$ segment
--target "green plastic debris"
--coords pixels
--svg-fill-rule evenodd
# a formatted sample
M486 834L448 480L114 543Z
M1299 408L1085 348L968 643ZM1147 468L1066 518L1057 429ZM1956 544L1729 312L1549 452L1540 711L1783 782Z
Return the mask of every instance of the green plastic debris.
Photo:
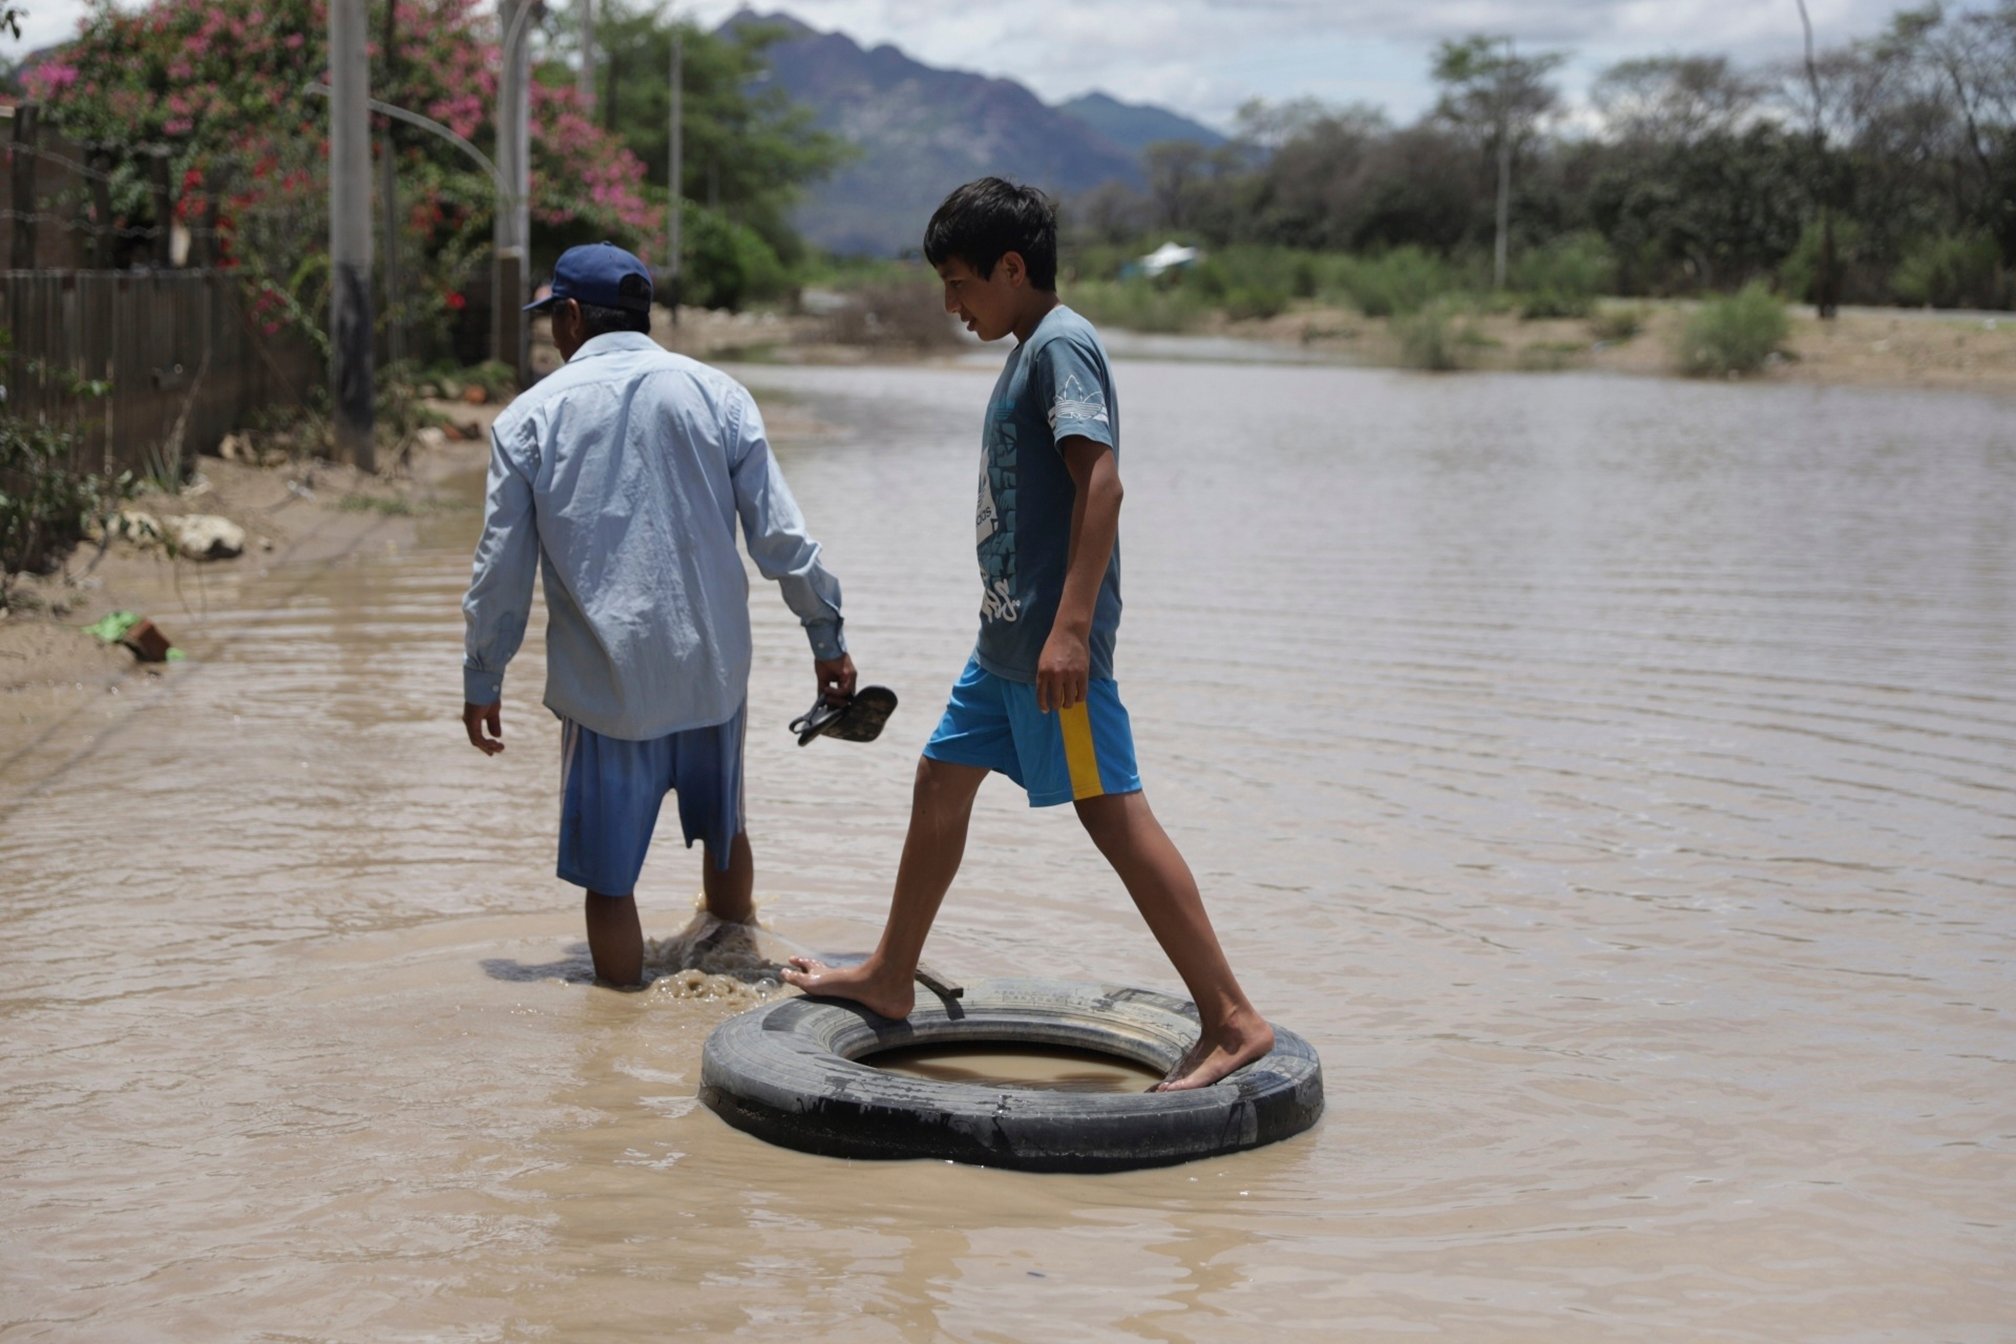
M142 620L137 613L121 610L112 612L93 624L84 628L87 633L106 643L118 643Z

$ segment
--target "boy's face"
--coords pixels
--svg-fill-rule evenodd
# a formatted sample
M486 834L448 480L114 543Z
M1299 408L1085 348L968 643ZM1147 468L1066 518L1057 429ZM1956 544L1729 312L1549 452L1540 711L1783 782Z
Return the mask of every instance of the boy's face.
M959 317L982 341L993 341L1013 332L1026 288L1026 267L1020 254L1010 251L999 258L990 277L982 278L962 259L953 256L936 268L944 286L944 304L946 311Z

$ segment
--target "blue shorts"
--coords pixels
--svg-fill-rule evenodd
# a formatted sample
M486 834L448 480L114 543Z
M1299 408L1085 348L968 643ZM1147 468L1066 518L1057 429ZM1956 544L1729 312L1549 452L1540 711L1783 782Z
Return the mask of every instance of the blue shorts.
M742 767L746 704L727 723L673 733L653 740L635 741L607 737L562 718L562 803L557 877L597 893L617 897L633 895L666 792L675 792L686 845L700 839L711 849L717 869L729 866L731 841L743 829Z
M953 689L945 713L922 753L929 759L990 769L1004 774L1026 790L1032 807L1048 806L1105 795L1134 792L1141 789L1128 716L1112 679L1089 680L1086 700L1069 709L1045 714L1037 707L1036 686L1000 678L970 658Z

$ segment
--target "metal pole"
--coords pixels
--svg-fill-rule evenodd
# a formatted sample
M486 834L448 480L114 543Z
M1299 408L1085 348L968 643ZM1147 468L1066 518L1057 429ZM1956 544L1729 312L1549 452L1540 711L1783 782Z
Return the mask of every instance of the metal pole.
M682 265L683 163L683 35L675 28L672 34L669 83L670 97L668 163L668 225L667 300L673 323L677 325Z
M332 273L330 320L331 386L338 456L365 471L375 471L373 436L372 264L370 158L365 0L331 0L329 11L332 82L330 148L330 246Z

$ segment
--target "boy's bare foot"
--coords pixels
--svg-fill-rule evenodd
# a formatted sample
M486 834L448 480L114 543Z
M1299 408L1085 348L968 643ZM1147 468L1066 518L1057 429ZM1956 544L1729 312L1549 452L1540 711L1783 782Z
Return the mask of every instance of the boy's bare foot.
M832 967L812 957L791 956L792 966L782 972L783 981L810 994L852 1000L885 1017L899 1019L906 1018L914 1006L915 996L914 983L908 975L898 980L879 973L866 964L848 967Z
M1272 1027L1256 1016L1204 1032L1162 1082L1150 1091L1190 1090L1212 1085L1239 1068L1267 1054L1275 1045Z

